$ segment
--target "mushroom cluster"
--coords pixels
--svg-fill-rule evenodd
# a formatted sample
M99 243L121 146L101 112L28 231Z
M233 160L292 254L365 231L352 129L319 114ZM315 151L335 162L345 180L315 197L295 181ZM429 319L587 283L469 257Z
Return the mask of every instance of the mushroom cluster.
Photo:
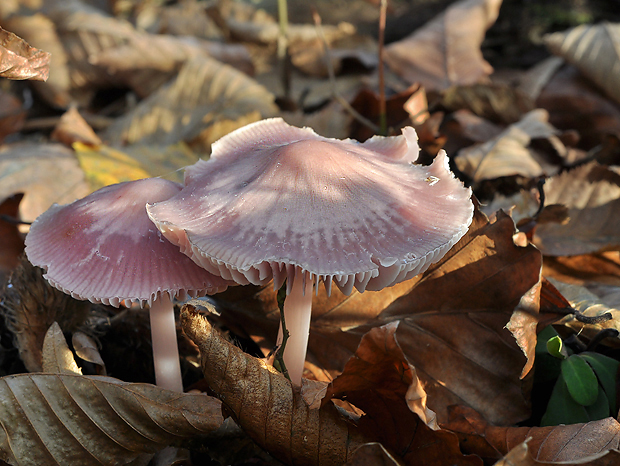
M225 290L230 282L210 273L197 265L163 237L147 216L145 207L148 202L157 202L170 198L181 190L182 186L167 180L152 178L107 186L69 205L54 205L35 220L26 238L26 254L31 263L44 269L46 279L54 286L78 299L100 302L118 307L122 301L134 302L142 306L149 304L156 380L158 386L182 392L182 385L172 299L210 294Z
M303 371L310 323L313 287L323 280L329 294L333 282L347 295L353 290L379 290L417 275L439 260L467 231L473 216L471 193L450 171L446 154L442 150L430 166L413 165L419 154L416 132L411 128L404 128L400 137L374 137L363 143L321 137L309 128L295 128L276 118L261 121L234 131L213 144L211 158L186 168L185 187L169 199L149 203L147 211L150 218L168 240L175 244L196 263L211 273L239 284L263 285L272 280L276 290L286 281L287 293L284 310L287 329L290 333L284 356L292 381L299 385Z
M185 186L159 179L148 179L109 186L67 206L54 206L35 221L25 242L28 260L46 270L45 278L58 288L78 298L115 305L124 300L150 305L157 384L182 391L171 298L217 293L233 283L263 285L273 280L275 290L286 282L285 319L290 337L283 357L293 383L301 383L309 333L313 289L322 280L329 294L333 281L346 295L356 290L379 290L417 275L439 260L466 232L474 215L470 192L449 170L447 155L441 150L430 166L415 165L419 150L414 128L404 128L400 137L374 137L363 143L321 137L310 128L294 128L278 118L253 123L231 133L213 144L211 158L186 168Z

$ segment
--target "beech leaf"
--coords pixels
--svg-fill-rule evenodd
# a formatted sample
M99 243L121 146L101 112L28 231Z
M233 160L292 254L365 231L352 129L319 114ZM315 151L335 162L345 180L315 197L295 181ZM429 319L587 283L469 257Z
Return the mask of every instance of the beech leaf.
M67 344L63 333L57 322L54 322L47 331L43 344L42 355L42 366L43 372L47 372L61 374L74 374L83 375L76 363L72 353Z
M59 374L26 374L3 377L0 381L0 458L10 464L55 465L86 464L127 464L144 454L152 454L166 446L181 443L184 439L207 435L219 427L222 422L220 402L206 395L177 393L146 384L132 384L106 377Z
M538 225L535 231L533 242L544 254L553 256L585 254L607 249L620 249L620 218L618 214L620 207L620 175L594 161L553 177L547 181L544 187L546 202L550 204L561 203L567 207L570 220L564 224L550 223Z
M109 127L107 134L112 144L149 144L170 145L182 141L205 152L210 151L210 144L220 137L241 126L277 114L273 95L257 82L235 69L206 56L197 56L184 64L179 73L173 80L148 97Z
M263 361L247 355L224 339L197 310L193 305L185 304L181 310L181 321L184 332L200 349L202 370L209 387L230 411L234 419L253 440L276 458L287 464L341 465L346 462L355 448L363 443L363 438L353 423L343 417L332 402L325 404L319 409L312 409L305 402L298 387L294 387L289 380Z
M22 39L14 34L0 27L0 77L18 80L22 80L29 79L43 81L47 80L49 73L50 54L32 47Z
M450 422L442 427L457 433L461 441L461 446L468 453L474 453L486 459L498 459L529 438L528 445L533 459L544 464L559 462L563 465L582 464L590 464L587 460L601 459L600 463L594 462L594 465L615 465L619 456L620 437L620 424L613 418L606 418L598 421L560 426L538 427L499 427L491 425L474 410L459 405L450 409Z
M620 104L620 90L616 84L620 79L620 24L604 22L597 25L583 24L569 30L546 35L544 39L545 45L555 54L560 56L570 63L574 65L584 74L605 91L609 97Z
M462 0L451 5L447 10L405 39L391 44L385 48L385 60L389 67L409 83L420 83L428 90L444 90L453 85L467 85L484 81L494 70L483 58L480 48L486 31L496 20L502 0Z
M24 249L24 240L18 229L17 225L7 220L10 218L19 219L19 207L24 195L20 193L8 197L4 199L0 198L0 236L3 240L0 244L0 279L18 265L20 256Z

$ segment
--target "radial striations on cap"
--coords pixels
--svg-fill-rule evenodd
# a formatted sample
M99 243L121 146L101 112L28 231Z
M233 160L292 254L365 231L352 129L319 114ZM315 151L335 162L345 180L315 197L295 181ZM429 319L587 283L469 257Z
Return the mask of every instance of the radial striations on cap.
M446 154L442 150L431 166L412 165L418 154L417 136L412 128L404 128L402 136L387 138L374 137L365 143L324 138L310 130L291 127L278 118L249 125L228 135L213 145L213 157L186 169L186 188L170 199L147 205L148 214L164 235L197 263L214 273L241 283L265 284L273 277L276 288L287 278L292 279L296 268L309 272L313 280L323 279L329 288L332 280L347 294L354 286L360 291L381 289L416 275L441 258L467 231L473 215L471 192L450 172Z
M171 297L197 296L224 290L229 283L199 267L163 236L147 216L145 208L147 202L158 202L169 198L181 191L181 185L167 180L153 178L107 186L67 206L54 205L33 223L26 239L26 255L33 264L46 270L45 278L54 286L77 298L118 306L122 300L151 304L162 293L169 293Z

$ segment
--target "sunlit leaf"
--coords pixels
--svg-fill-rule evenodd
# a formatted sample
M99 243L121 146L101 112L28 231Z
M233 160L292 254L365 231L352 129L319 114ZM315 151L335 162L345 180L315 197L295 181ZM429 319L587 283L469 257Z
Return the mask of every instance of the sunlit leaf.
M49 75L49 68L50 54L32 47L21 38L10 32L0 28L0 77L20 80L29 79L45 81Z

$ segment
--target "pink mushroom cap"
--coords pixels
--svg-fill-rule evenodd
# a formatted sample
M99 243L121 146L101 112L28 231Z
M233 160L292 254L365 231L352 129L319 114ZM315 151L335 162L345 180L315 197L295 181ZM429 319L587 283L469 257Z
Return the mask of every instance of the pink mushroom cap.
M421 273L442 257L467 231L473 216L471 193L450 171L446 154L442 150L430 166L413 165L419 152L415 130L405 127L397 137L375 137L363 143L321 137L309 128L295 128L276 118L261 121L236 130L213 144L211 158L187 168L184 188L178 194L162 202L153 201L147 207L148 215L165 236L198 264L213 273L241 284L264 284L273 278L276 289L288 278L289 291L297 269L314 282L323 279L329 293L332 279L346 295L355 287L360 291L382 289Z
M35 220L26 238L26 253L29 260L46 271L45 278L55 287L77 298L118 306L124 300L150 305L163 294L167 293L170 298L205 295L225 290L229 282L204 270L180 252L178 247L166 240L148 217L145 207L148 202L159 202L178 194L182 186L171 181L155 178L151 178L107 186L69 205L54 205Z

